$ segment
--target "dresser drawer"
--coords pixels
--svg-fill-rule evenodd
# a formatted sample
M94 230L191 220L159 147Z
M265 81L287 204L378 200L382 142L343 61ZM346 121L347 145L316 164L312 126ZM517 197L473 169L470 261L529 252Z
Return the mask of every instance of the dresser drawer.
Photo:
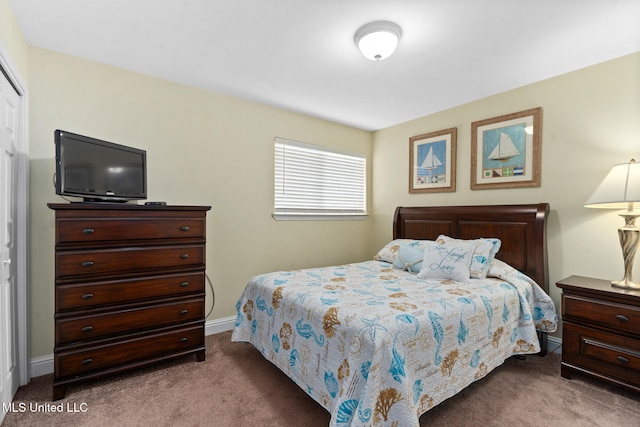
M141 301L166 297L192 294L204 292L205 276L203 272L187 273L147 277L143 278L73 284L57 285L55 294L56 298L56 312L63 311L96 307L105 305Z
M562 302L563 318L569 321L573 321L593 324L599 327L605 327L634 334L638 334L640 330L640 307L606 301L593 299L587 297L575 295L563 294Z
M128 248L101 250L67 251L56 252L56 274L58 279L67 278L71 276L82 276L102 274L129 273L134 273L141 270L158 269L165 269L179 267L185 267L204 266L204 245L187 245L183 246Z
M96 345L88 349L59 352L55 358L54 375L56 379L88 373L103 368L114 368L141 360L180 352L204 346L204 326L194 326L189 328L177 329L140 336L125 338L120 341L102 345Z
M56 318L55 323L57 333L55 339L57 345L70 342L86 340L149 328L174 324L182 322L196 320L204 318L204 303L203 298L199 298L122 310L78 317Z
M174 219L97 218L89 218L85 219L59 219L56 231L56 244L81 243L118 241L155 239L205 238L205 220L196 218Z
M565 322L563 326L563 343L562 362L567 363L614 378L620 381L635 384L640 384L640 340L621 336L594 329Z

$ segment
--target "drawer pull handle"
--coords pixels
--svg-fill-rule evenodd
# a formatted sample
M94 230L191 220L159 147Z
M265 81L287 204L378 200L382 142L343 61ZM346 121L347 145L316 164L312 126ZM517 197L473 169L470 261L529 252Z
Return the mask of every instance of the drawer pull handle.
M182 282L178 285L183 288L184 288L188 287L189 283L188 281L183 281L185 282Z
M93 299L94 295L93 293L85 293L87 294L83 294L81 298L85 300Z
M82 366L87 366L93 362L93 360L92 358L89 358L82 360L81 363Z
M82 263L82 267L90 267L94 265L94 262L92 261L85 261Z
M629 320L630 319L626 316L619 314L617 316L616 314L616 319L622 322L628 322Z
M180 315L184 315L188 314L188 310L186 309L184 309L179 312Z
M94 330L94 327L90 325L86 326L85 326L80 330L83 332L90 332Z
M190 230L190 227L188 226L182 226L181 225L180 230L185 232Z
M180 343L184 343L188 341L188 338L184 337L183 336L180 340Z
M187 254L181 254L180 257L181 259L185 260L189 258L189 255Z
M625 364L630 362L631 361L627 358L622 356L617 356L616 358L619 362L624 363L625 363Z
M86 228L82 230L82 233L87 234L92 234L96 231L94 229L90 228Z

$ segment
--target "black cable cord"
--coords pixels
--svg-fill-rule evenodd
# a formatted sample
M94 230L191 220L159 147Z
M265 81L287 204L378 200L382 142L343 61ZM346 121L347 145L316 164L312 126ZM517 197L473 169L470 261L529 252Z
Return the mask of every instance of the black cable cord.
M54 190L55 193L56 187L56 177L57 179L56 173L54 173L52 178ZM60 195L61 198L66 201L72 203L73 201L64 197L65 196Z
M215 305L215 294L213 286L211 281L208 275L205 272L205 277L211 291L212 298L212 302L211 307L209 311L205 317L205 320L211 314Z

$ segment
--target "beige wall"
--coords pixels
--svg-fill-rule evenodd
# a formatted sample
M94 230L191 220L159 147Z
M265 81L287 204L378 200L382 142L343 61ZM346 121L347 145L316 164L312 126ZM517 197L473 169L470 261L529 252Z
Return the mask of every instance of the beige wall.
M371 155L372 133L138 74L37 48L30 48L29 55L31 157L31 259L32 357L51 354L53 347L53 282L54 214L45 205L50 202L64 202L54 192L54 129L60 129L96 137L147 150L149 200L166 201L171 204L212 205L207 222L207 270L215 289L215 308L208 320L235 316L235 304L249 278L255 274L275 270L327 265L370 258L372 254L369 221L274 221L271 216L273 205L273 140L276 136L342 148Z
M15 67L14 72L18 74L25 84L26 82L28 67L28 52L27 45L18 27L18 25L8 0L0 0L0 48L10 61L12 66Z
M618 280L623 274L623 262L616 229L625 223L614 211L584 208L583 204L614 164L625 162L634 157L640 162L640 53L638 53L513 90L382 130L374 134L372 222L375 247L380 247L392 237L390 225L395 206L493 204L549 202L551 207L548 230L551 295L559 308L560 293L553 283L571 274ZM470 191L471 122L524 110L542 106L542 183L540 188ZM414 195L408 193L409 137L451 127L458 127L457 189L455 193L438 193ZM636 261L636 279L640 276L640 261Z

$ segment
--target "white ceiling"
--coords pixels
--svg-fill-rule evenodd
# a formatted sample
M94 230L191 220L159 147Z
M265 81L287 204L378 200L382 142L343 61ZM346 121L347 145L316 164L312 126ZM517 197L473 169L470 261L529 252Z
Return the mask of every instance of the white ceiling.
M368 130L376 130L640 50L640 0L216 0L9 0L27 44L33 45L205 89L271 105ZM404 33L395 55L376 63L362 57L352 39L359 26L374 20L389 20L401 25Z

